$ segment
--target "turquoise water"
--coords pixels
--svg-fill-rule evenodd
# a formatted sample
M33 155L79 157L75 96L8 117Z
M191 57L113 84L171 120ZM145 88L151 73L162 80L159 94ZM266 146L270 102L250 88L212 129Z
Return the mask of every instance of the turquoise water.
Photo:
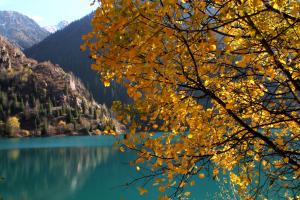
M0 139L0 175L4 180L0 182L0 195L5 200L121 200L157 199L161 194L151 183L145 186L150 191L141 197L136 189L145 182L142 182L127 187L121 186L136 178L140 177L147 172L142 170L137 171L135 167L129 165L128 162L134 158L134 152L129 152L121 153L113 146L114 138L107 136L81 136L77 137L62 137L40 138L8 139ZM213 180L205 179L197 182L196 186L190 189L192 193L189 199L211 199L219 190L218 186Z

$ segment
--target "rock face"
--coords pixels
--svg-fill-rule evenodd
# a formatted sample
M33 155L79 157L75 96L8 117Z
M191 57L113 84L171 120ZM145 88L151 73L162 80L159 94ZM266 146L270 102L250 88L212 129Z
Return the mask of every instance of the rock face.
M80 46L83 42L81 36L86 34L92 30L91 23L93 15L91 14L86 16L79 20L73 22L63 29L52 34L44 40L30 48L25 50L25 54L29 57L33 58L39 61L45 61L49 60L60 65L65 71L72 72L83 81L84 84L88 86L94 97L97 102L104 103L110 106L114 100L119 100L125 103L129 103L131 101L127 94L126 89L120 85L116 83L112 82L111 87L107 88L101 82L98 74L90 68L92 62L89 57L89 53L80 51Z
M103 105L97 104L89 92L78 78L76 78L73 74L64 72L62 68L49 62L44 62L40 63L32 59L27 58L20 49L8 42L6 38L0 36L0 129L0 133L11 136L15 136L19 133L24 133L24 129L30 132L25 135L42 135L69 134L77 132L92 133L97 130L98 135L102 131L111 131L116 129L118 123L113 119L110 111ZM19 121L21 125L15 126L13 130L9 128L15 124L6 124L14 115ZM102 124L100 128L99 124Z
M40 27L35 21L28 17L17 12L11 11L0 11L0 34L6 37L13 43L22 49L26 49L39 42L48 36L50 33L46 30L45 29Z

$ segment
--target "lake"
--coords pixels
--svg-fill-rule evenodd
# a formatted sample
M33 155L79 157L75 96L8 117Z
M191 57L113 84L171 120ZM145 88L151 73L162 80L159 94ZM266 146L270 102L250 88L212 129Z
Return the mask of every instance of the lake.
M157 199L161 193L151 184L145 187L150 191L142 196L140 196L137 189L142 183L124 187L123 185L144 174L143 170L137 171L135 167L128 164L130 160L134 159L134 152L129 152L121 153L113 144L115 140L112 136L78 136L74 137L25 138L19 139L0 139L0 175L4 180L0 182L0 196L5 200L122 200ZM212 197L217 195L219 190L218 184L207 178L201 180L197 180L196 186L189 189L192 193L188 199L216 199Z

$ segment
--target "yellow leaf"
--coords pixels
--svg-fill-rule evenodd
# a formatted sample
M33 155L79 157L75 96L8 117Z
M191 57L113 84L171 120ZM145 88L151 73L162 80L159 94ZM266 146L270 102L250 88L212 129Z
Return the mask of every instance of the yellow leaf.
M213 171L213 175L214 177L218 175L219 173L219 171L216 167Z
M125 149L122 145L119 149L121 152L125 152Z
M205 178L205 174L204 173L200 173L199 176L200 179L204 179Z
M275 140L277 144L281 146L285 144L284 143L283 139L277 139Z
M144 188L140 187L138 189L140 195L143 195L148 192L148 190Z
M190 186L194 186L195 185L195 181L194 180L190 182Z
M234 104L231 102L226 104L226 109L230 109L234 108Z
M110 81L106 80L104 80L104 85L105 87L109 87L110 85Z
M191 193L188 191L183 194L188 197L188 195L189 197Z
M210 49L211 51L215 51L216 49L216 45L210 45Z
M160 193L161 191L163 194L166 190L164 186L160 186L158 189Z
M161 196L157 199L160 200L170 200L170 198L166 196Z
M157 123L156 125L155 123L152 127L155 129L159 128L158 127Z

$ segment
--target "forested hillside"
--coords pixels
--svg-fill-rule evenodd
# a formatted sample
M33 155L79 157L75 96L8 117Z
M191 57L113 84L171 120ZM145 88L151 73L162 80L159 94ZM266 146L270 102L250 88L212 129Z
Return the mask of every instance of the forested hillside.
M96 103L81 81L72 74L64 72L62 68L49 62L44 62L40 63L32 59L26 58L22 51L8 42L4 37L0 36L0 136L18 137L23 136L57 135L62 134L100 134L117 130L118 126L117 121L113 119L111 112L103 105Z

